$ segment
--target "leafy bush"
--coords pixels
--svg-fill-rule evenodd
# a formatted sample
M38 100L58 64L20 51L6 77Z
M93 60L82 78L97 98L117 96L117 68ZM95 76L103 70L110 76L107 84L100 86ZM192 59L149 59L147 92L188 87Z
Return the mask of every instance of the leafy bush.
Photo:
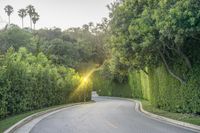
M94 73L92 80L93 78L93 90L96 90L99 95L104 96L108 96L125 97L130 97L128 98L132 97L132 93L130 87L126 82L126 84L124 83L120 83L110 78L106 77L105 78L104 72L103 74L101 70Z
M15 52L12 48L6 53L1 61L0 74L0 118L3 118L9 115L17 114L23 112L36 109L47 107L55 105L67 103L71 101L70 96L76 89L81 82L81 77L72 69L61 66L56 66L51 63L44 54L40 53L36 56L35 56L30 53L24 48L20 48L19 52ZM80 91L78 97L72 97L78 101L83 101L83 98L78 100L79 95L83 96ZM90 99L90 91L87 91L87 99Z

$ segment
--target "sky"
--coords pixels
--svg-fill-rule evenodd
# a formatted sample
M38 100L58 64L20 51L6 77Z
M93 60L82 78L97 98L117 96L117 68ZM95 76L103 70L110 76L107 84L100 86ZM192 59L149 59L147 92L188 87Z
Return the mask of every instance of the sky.
M43 28L49 28L58 27L62 29L66 29L70 27L79 27L90 22L92 22L96 23L101 22L102 18L104 17L108 17L109 13L108 9L107 9L106 5L109 4L115 0L0 0L0 28L1 28L8 22L8 18L6 14L5 15L4 7L9 4L9 5L13 6L14 10L14 12L11 16L11 23L17 24L17 25L21 26L21 20L17 12L19 9L24 8L28 5L33 5L36 9L40 16L40 20L38 21L36 25L36 29ZM24 19L24 24L26 28L30 25L30 21L28 16Z

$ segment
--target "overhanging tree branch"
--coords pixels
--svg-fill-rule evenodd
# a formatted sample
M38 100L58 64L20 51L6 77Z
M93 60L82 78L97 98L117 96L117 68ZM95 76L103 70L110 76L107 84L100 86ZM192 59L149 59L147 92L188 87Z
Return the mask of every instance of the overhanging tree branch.
M173 46L172 44L173 47L169 47L169 45L166 45L166 47L170 50L175 51L185 62L189 70L191 70L192 66L190 61L188 57L181 51L180 47L176 46L173 42Z
M144 69L140 69L147 75L149 75L149 73Z
M164 64L166 68L170 75L174 77L176 79L182 83L180 84L185 84L185 81L174 73L172 71L169 67L169 65L168 65L166 60L163 54L160 50L158 50L161 58L162 58Z

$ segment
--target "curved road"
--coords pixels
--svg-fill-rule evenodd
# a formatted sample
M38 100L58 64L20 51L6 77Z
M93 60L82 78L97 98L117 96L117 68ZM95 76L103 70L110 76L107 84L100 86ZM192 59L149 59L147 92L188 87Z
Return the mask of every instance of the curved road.
M135 108L136 104L132 102L124 100L114 99L110 99L99 97L95 97L96 103L81 105L70 107L53 114L45 118L40 121L32 128L31 133L195 133L195 132L181 127L175 126L146 117L145 115L141 113Z

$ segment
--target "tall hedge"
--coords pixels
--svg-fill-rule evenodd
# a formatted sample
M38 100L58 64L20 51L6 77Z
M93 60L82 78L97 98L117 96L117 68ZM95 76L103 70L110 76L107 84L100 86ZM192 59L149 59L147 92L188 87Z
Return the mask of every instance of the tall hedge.
M102 70L101 70L99 71L98 71L94 73L92 78L93 86L93 90L97 91L98 94L102 96L107 96L124 97L130 97L128 98L132 97L132 92L130 87L129 84L120 83L116 81L115 81L111 78L106 77Z
M190 113L194 113L199 114L200 112L200 83L198 79L200 78L200 73L199 75L200 70L198 66L194 67L189 73L189 77L187 84L182 84L169 75L164 66L159 66L159 67L152 69L149 68L148 71L149 74L144 77L145 73L141 71L137 73L133 72L129 74L129 83L131 87L133 94L135 98L141 97L148 100L156 107L169 111L173 112ZM140 92L139 96L138 92ZM145 84L147 85L142 85Z
M0 67L0 118L3 118L7 116L16 114L36 109L67 103L73 100L69 98L77 99L75 101L83 101L83 98L77 98L79 97L83 97L83 93L81 92L78 93L79 95L75 97L71 97L71 96L79 85L82 79L75 71L75 70L61 66L56 66L51 63L44 54L40 53L35 56L28 52L25 48L20 48L19 52L15 52L11 49L7 52L1 60ZM88 90L87 93L88 99L90 98Z

